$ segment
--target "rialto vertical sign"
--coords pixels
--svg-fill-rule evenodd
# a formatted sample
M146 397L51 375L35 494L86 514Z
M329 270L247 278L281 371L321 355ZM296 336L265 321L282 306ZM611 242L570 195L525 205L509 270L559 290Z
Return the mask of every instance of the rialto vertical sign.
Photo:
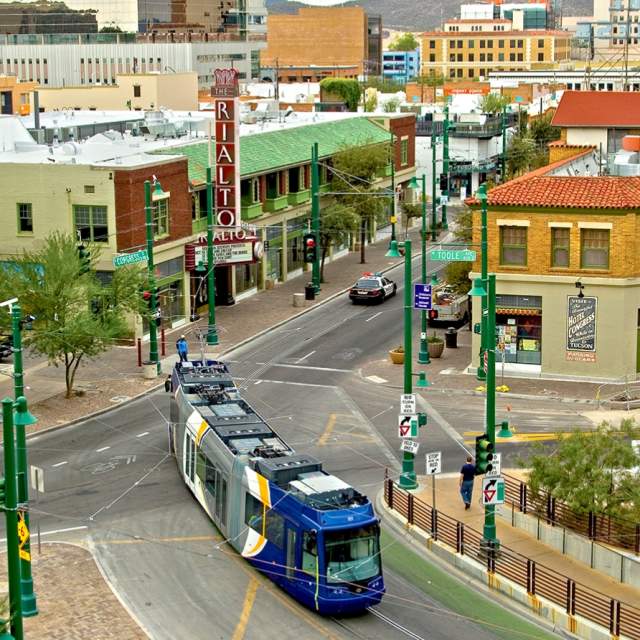
M214 195L216 222L218 226L239 228L241 223L239 200L240 185L239 128L238 120L239 108L238 72L234 69L215 69L214 74L215 83L211 91L214 101L215 123L215 180Z

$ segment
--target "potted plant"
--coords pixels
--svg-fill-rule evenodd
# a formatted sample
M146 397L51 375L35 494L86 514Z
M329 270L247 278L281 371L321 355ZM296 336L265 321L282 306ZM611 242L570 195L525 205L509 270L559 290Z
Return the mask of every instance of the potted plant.
M436 335L435 331L432 336L427 336L427 347L430 358L438 358L442 355L444 348L444 343L443 339Z
M393 364L404 364L404 350L402 346L398 346L388 352L391 360Z

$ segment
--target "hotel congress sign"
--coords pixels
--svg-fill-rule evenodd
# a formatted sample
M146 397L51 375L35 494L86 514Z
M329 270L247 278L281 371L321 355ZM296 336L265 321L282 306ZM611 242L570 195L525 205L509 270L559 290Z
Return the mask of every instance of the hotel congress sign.
M568 296L567 319L567 360L595 361L596 341L597 297Z
M215 69L214 74L215 83L211 90L211 94L214 99L215 127L215 179L214 196L216 223L218 226L239 228L241 222L239 202L240 183L239 166L240 159L239 152L239 106L238 71L234 69Z

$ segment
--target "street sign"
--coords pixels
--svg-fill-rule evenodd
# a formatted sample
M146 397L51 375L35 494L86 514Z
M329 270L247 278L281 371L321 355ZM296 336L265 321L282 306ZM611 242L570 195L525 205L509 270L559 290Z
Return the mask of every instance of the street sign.
M441 461L442 455L440 451L436 452L431 452L426 454L426 475L433 475L441 473Z
M486 472L485 477L491 478L495 477L499 477L501 473L501 454L493 452L493 457L491 462L492 469Z
M482 501L483 505L489 505L504 504L504 478L489 478L485 477L482 481Z
M416 309L421 309L430 310L432 305L431 292L431 285L419 283L414 284L414 303L413 307Z
M416 404L416 394L402 394L400 398L400 413L404 415L411 415L417 413Z
M30 535L26 524L24 518L24 512L18 510L18 519L17 530L19 542L19 553L20 559L31 562L31 557L30 553L24 550L23 547L29 539Z
M41 493L45 493L44 486L44 470L41 468L30 464L30 470L31 486L34 491Z
M475 261L477 255L476 251L466 249L462 250L442 249L433 249L430 253L430 259L437 261Z
M114 267L119 267L149 260L148 259L148 254L146 248L132 253L124 254L117 255L113 257L113 263Z
M411 415L400 415L398 425L398 435L402 438L411 438L418 437L418 417L415 413Z
M403 439L401 445L401 451L406 452L416 455L418 451L419 447L419 443L415 441L408 439Z

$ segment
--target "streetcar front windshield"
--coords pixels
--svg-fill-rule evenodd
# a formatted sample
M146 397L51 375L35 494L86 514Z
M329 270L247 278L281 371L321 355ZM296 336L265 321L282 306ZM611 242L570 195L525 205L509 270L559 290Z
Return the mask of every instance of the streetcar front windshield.
M325 533L325 553L327 565L326 572L328 583L352 582L367 580L374 577L380 573L379 534L379 526L375 524L369 526L346 530Z

